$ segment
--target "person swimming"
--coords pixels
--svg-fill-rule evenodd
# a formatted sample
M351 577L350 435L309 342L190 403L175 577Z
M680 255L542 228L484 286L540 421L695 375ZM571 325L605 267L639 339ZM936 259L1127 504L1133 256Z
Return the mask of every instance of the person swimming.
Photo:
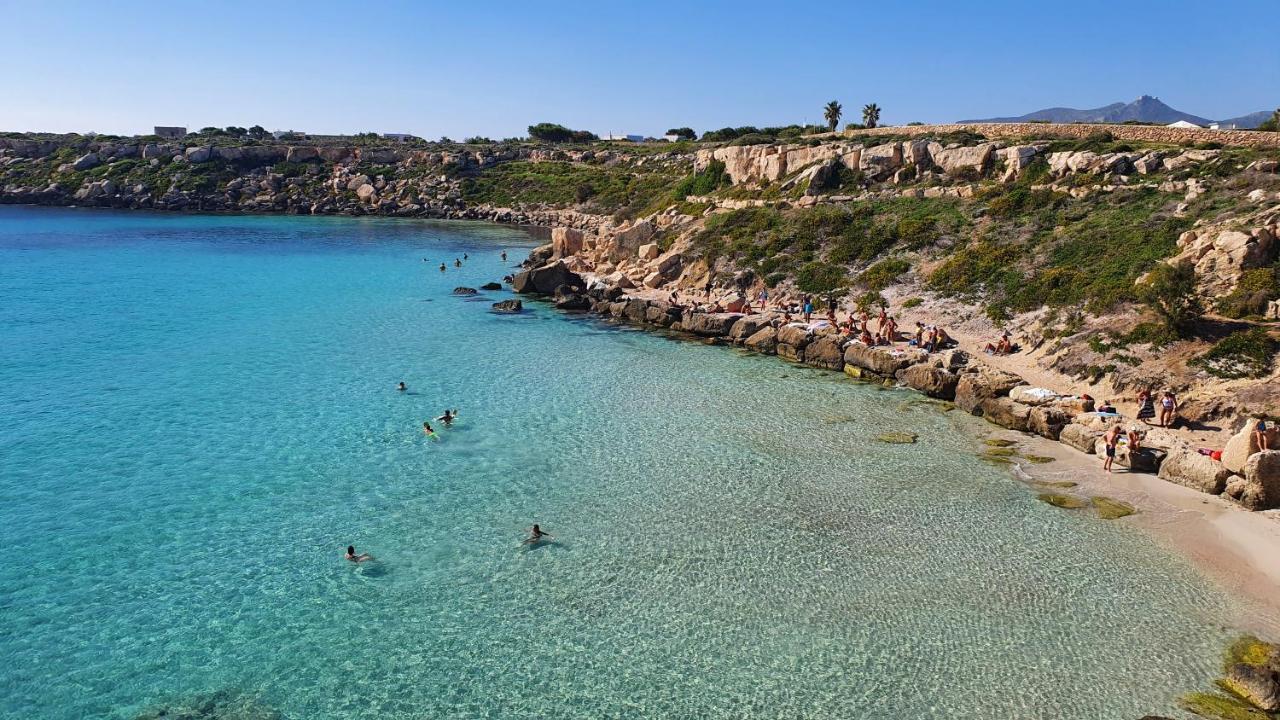
M424 434L434 438L436 434L434 430L428 422L424 421L423 428Z
M460 267L462 266L462 262L461 259L456 258L455 261L455 267L461 268Z
M397 390L403 392L407 391L407 386L405 382L401 381L398 383Z
M451 424L457 415L457 410L453 411L446 409L443 415L436 418L439 421L443 422L447 426Z
M463 258L464 260L469 259L469 257L467 253L464 253Z
M507 259L507 254L504 250L501 254L501 260L505 262Z
M446 270L446 265L443 263L441 263L440 268L439 268L441 272L445 272Z
M352 562L359 563L371 560L374 558L368 553L356 554L354 546L349 545L345 554L346 559Z
M539 524L534 524L530 532L530 536L521 544L535 544L543 541L544 538L553 538L554 536L541 530Z

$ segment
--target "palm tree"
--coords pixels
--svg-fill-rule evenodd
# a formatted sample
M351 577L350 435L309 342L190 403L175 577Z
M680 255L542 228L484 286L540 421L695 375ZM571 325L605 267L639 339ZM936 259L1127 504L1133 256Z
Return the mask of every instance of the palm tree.
M875 128L879 121L881 111L877 104L872 103L864 106L862 115L863 119L863 124L868 128Z
M834 132L839 122L842 112L842 106L838 101L833 100L826 104L824 111L824 116L827 122L830 131Z

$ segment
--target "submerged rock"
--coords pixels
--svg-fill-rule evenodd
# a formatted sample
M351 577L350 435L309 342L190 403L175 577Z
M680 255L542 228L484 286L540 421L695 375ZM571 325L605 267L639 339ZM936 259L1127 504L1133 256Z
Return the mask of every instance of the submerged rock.
M481 286L481 289L488 291L502 290L502 285L497 282L490 282Z
M1036 497L1041 501L1059 508L1072 509L1080 509L1085 507L1089 504L1083 499L1070 495L1051 493L1041 493Z
M479 292L474 288L460 286L453 289L452 294L463 296L475 295Z
M918 435L914 433L906 432L887 432L879 435L876 439L881 442L893 444L912 444L917 441Z
M1133 514L1136 510L1132 505L1106 497L1098 496L1092 498L1091 501L1099 516L1104 519L1115 519Z
M518 299L510 299L497 302L492 304L492 308L494 312L507 313L518 313L523 311L522 301Z

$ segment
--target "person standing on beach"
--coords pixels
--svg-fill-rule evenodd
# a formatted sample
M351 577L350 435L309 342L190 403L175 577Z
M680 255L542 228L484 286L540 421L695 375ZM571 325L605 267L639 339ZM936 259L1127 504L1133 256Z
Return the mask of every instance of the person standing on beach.
M1161 406L1160 410L1159 423L1161 427L1171 427L1176 416L1178 405L1176 398L1171 391L1165 391L1161 399Z
M1105 450L1104 471L1108 474L1112 473L1112 467L1116 454L1116 450L1119 438L1122 431L1121 425L1118 422L1109 428L1104 436Z
M1152 392L1148 389L1144 389L1138 394L1137 401L1139 406L1137 418L1149 425L1151 421L1156 415L1152 398Z
M813 309L813 304L812 299L808 294L803 297L803 311L804 319L806 323L810 322Z

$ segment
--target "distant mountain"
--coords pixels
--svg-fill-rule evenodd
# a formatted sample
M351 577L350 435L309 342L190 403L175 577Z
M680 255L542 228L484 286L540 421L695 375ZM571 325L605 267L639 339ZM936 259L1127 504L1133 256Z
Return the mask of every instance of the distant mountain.
M965 120L960 122L982 122L1013 123L1037 120L1058 123L1122 123L1129 121L1163 124L1184 121L1203 126L1209 125L1212 120L1176 110L1154 97L1145 95L1130 103L1115 103L1093 109L1079 109L1060 107L1043 109L1018 117L1003 117L974 120ZM1253 128L1271 116L1271 111L1262 111L1222 121L1225 124L1233 124L1241 128Z

